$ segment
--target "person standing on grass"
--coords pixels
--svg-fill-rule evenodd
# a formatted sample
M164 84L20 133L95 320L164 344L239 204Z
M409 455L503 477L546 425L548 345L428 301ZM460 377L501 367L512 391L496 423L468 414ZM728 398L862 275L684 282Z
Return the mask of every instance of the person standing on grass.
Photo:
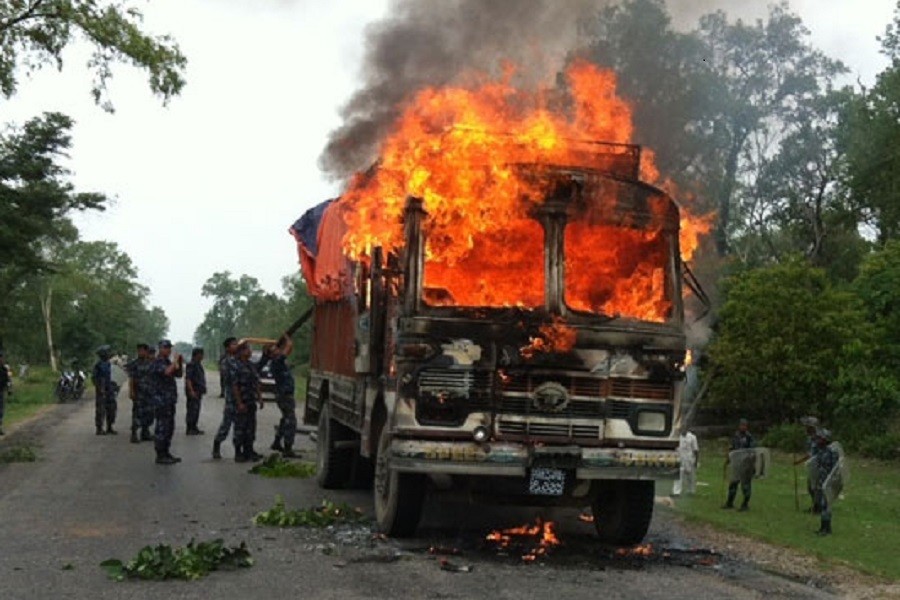
M7 391L11 383L11 380L7 369L4 355L2 351L0 351L0 436L5 435L3 428L3 421Z
M819 429L817 435L818 452L816 458L817 469L816 494L816 502L820 517L820 528L817 534L823 536L832 534L832 518L831 507L826 492L826 482L837 466L840 457L837 451L831 444L831 432L826 429Z
M739 482L743 496L743 501L740 507L739 511L745 511L749 510L749 503L752 491L752 479L754 475L754 470L748 470L750 471L741 473L739 478L729 483L728 496L725 505L721 508L728 509L733 509ZM740 418L738 431L732 436L730 451L748 449L756 448L756 442L749 430L748 420Z
M820 451L818 440L818 434L819 422L817 418L812 416L807 416L800 419L800 423L805 426L807 437L807 451L805 455L794 462L795 466L811 460L815 460ZM819 507L816 499L815 482L808 477L807 480L807 487L811 502L811 507L808 512L819 514Z
M699 446L696 436L683 425L679 441L678 451L680 463L680 477L674 481L673 488L673 496L680 496L683 490L686 494L692 495L696 493L696 475L699 464Z
M186 406L186 435L200 435L205 433L198 428L198 422L201 409L201 401L206 392L206 380L205 373L202 363L204 356L203 348L197 347L192 349L191 360L186 367L185 382Z

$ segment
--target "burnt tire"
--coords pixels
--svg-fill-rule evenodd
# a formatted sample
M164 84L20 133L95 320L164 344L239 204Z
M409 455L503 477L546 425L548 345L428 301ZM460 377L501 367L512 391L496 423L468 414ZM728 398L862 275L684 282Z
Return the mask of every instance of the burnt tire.
M354 449L337 447L337 443L351 440L353 434L350 430L330 417L330 410L326 402L320 409L318 420L317 445L317 481L320 487L327 489L344 488L350 480L354 458Z
M354 489L369 489L373 486L375 471L375 464L373 460L369 458L363 457L360 453L356 453L353 460L352 472L349 483L349 486Z
M410 537L414 535L420 521L424 502L426 480L424 475L398 472L391 468L390 449L391 437L386 424L380 431L375 469L373 490L376 520L379 531L393 537Z
M654 503L655 486L653 481L637 481L616 480L598 482L592 505L595 526L600 540L604 543L621 546L628 546L640 543L646 535L652 518Z

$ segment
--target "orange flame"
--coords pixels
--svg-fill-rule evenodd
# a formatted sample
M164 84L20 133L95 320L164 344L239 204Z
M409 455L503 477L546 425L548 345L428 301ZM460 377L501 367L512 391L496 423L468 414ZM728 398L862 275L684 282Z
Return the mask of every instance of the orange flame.
M540 176L536 165L589 169L598 167L597 146L580 140L598 140L619 145L631 142L633 131L631 107L617 95L615 75L585 62L576 62L566 70L568 97L558 90L533 92L517 89L511 82L515 75L510 67L500 82L483 78L469 87L425 88L412 98L382 147L377 167L354 178L341 201L341 214L348 227L343 249L351 258L364 260L375 246L394 252L403 245L402 215L408 197L420 198L427 215L424 225L425 241L424 300L431 305L534 308L544 305L543 229L532 213L556 187L552 177ZM579 218L570 217L564 236L566 301L572 309L664 322L672 308L667 260L672 246L662 226L653 219L641 226L613 225L603 218L617 202L615 190L600 189ZM708 222L683 213L681 221L682 256L691 257ZM645 151L638 166L641 178L654 183L659 177L651 151ZM620 161L629 158L632 148L609 146L605 160Z
M538 558L546 555L549 549L562 544L555 531L556 526L554 522L538 519L535 524L522 526L503 530L490 532L485 539L496 544L501 549L509 548L515 540L534 538L537 544L525 552L520 558L525 562L534 562Z
M616 550L616 556L621 557L633 556L644 557L651 557L654 553L654 548L652 544L633 546L632 548L620 548Z
M566 353L576 346L577 330L566 325L560 318L555 318L553 323L539 326L539 336L530 338L529 344L520 349L520 355L527 360L532 359L537 353Z

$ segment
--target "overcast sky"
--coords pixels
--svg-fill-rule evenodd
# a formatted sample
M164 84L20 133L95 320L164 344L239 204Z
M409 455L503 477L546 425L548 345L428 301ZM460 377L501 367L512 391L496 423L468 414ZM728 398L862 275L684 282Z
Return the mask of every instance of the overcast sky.
M295 246L286 229L305 209L337 192L339 185L325 180L316 164L328 132L339 123L337 111L356 87L365 24L386 14L388 0L156 0L144 6L147 28L155 33L172 33L189 59L187 87L167 108L149 93L143 74L127 68L118 69L110 91L117 112L110 116L94 106L89 94L89 76L83 67L87 54L77 48L67 54L64 72L45 70L22 83L18 96L4 105L4 121L21 121L48 110L64 112L76 120L70 164L79 191L101 191L117 199L112 209L77 219L84 238L114 240L137 264L142 282L152 290L151 303L163 307L171 321L170 337L189 341L210 303L199 295L202 284L216 270L256 276L268 291L279 291L281 277L298 270ZM812 31L814 42L831 56L844 60L861 80L869 83L885 64L875 39L890 20L896 0L795 0L792 5ZM736 3L749 17L769 3L749 1ZM696 0L670 0L675 5L695 5Z

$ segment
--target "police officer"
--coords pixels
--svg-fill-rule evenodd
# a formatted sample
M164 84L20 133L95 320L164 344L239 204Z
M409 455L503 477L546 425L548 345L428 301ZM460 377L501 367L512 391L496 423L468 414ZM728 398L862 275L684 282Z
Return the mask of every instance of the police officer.
M263 406L259 388L259 378L255 366L251 360L252 350L248 342L241 342L237 348L238 362L236 372L228 374L231 381L231 390L234 401L234 432L233 439L235 450L235 462L242 462L261 460L263 456L255 452L253 448L256 432L256 412L258 403L260 410Z
M723 507L725 509L732 509L734 506L734 502L737 492L739 482L743 496L743 501L740 507L739 511L745 511L749 510L749 502L752 490L752 481L753 473L743 473L740 479L733 481L729 484L727 501ZM756 444L755 440L749 430L748 420L740 418L738 431L732 437L730 451L755 448Z
M831 507L828 501L825 491L825 483L829 476L837 465L840 457L836 449L831 446L831 432L826 429L818 429L816 441L818 446L817 461L817 480L815 484L816 502L820 515L821 520L818 535L830 535L832 531L831 523L832 519Z
M275 383L276 399L278 408L281 412L281 417L271 449L282 452L284 457L296 457L293 448L297 425L294 377L286 360L293 350L293 341L285 334L278 344L274 344L267 347L262 361L270 361L270 371Z
M220 374L220 380L225 400L223 408L223 417L214 439L212 458L221 459L221 443L226 439L234 421L235 409L235 403L232 395L233 381L233 375L237 370L238 366L235 354L237 347L237 339L233 337L227 337L223 343L224 353L219 362Z
M156 464L172 465L182 460L170 453L171 440L174 432L175 414L177 398L177 385L175 379L181 377L183 373L183 357L176 353L174 360L170 360L172 345L168 339L162 339L158 345L158 355L150 367L150 374L153 385L153 395L156 421L155 436Z
M186 414L186 435L200 435L205 433L198 428L198 422L201 409L201 401L207 390L205 373L202 363L204 356L204 350L200 347L194 347L191 354L191 361L187 364L185 376Z
M132 402L131 427L131 435L130 439L131 443L140 443L139 433L145 409L143 405L144 398L139 393L139 382L138 382L140 366L147 363L147 355L148 345L144 343L140 343L136 345L137 353L137 357L126 365L125 369L128 375L129 381L129 398Z
M817 418L813 416L807 416L800 419L800 423L805 426L807 437L807 451L804 456L795 461L794 465L806 463L807 461L816 459L820 449L818 442L818 434L819 422ZM813 513L818 514L820 509L816 500L815 483L808 478L807 483L808 493L811 500L811 507L808 511Z
M95 390L95 421L96 435L117 434L113 427L116 415L116 402L111 374L110 349L109 345L103 345L96 350L98 360L95 364L92 371L92 380ZM104 431L104 423L106 428Z
M2 351L0 351L0 436L5 435L2 427L5 407L5 400L8 389L11 383L10 377L6 367L5 357Z

